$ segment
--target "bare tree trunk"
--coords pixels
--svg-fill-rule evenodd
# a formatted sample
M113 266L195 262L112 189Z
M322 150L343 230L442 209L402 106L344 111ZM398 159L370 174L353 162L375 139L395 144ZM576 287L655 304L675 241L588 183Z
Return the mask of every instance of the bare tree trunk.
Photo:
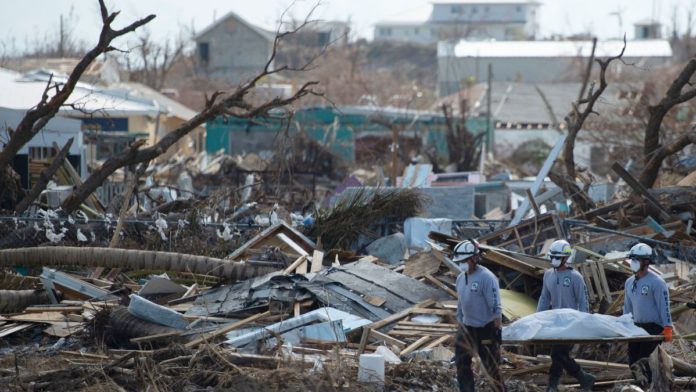
M573 107L570 113L565 118L568 128L568 134L564 146L564 160L567 175L574 181L576 177L574 154L574 149L577 136L586 120L590 114L597 114L594 110L594 105L602 94L608 85L606 78L606 72L610 64L615 60L620 60L624 53L626 46L626 41L624 36L624 45L620 53L616 56L610 57L604 60L598 59L594 59L594 53L596 46L596 39L593 40L593 47L591 55L580 92L578 100L573 103ZM596 61L600 67L600 82L599 86L596 90L590 89L586 97L583 98L591 73L591 66L593 61ZM581 112L581 105L585 105Z
M684 92L682 90L687 86L691 86L690 80L696 72L696 59L691 59L685 66L677 77L672 83L662 99L658 104L649 107L649 112L650 116L645 129L644 140L644 158L646 165L639 178L642 185L648 188L652 187L657 179L662 162L666 157L679 151L692 142L689 136L682 137L669 148L662 147L660 143L661 125L664 118L673 107L690 100L696 96L696 88L692 88Z
M53 177L57 171L62 165L69 152L69 151L74 139L70 138L53 160L49 167L42 171L40 178L28 193L17 205L15 209L15 214L20 215L37 199L48 183Z
M673 143L666 146L662 146L652 152L650 159L649 158L639 178L640 183L644 185L649 183L651 187L657 178L664 159L682 150L690 144L696 144L696 132L691 132L693 133L683 135Z
M103 0L99 0L102 22L102 28L98 43L83 57L72 71L65 84L52 84L52 77L49 81L39 103L27 112L0 153L0 170L4 169L11 161L20 149L38 133L59 110L71 95L78 81L90 65L99 55L116 50L111 44L114 39L121 36L134 31L139 27L148 23L156 16L150 15L133 23L122 29L114 30L110 26L119 12L109 13ZM53 96L48 97L51 90L55 90Z

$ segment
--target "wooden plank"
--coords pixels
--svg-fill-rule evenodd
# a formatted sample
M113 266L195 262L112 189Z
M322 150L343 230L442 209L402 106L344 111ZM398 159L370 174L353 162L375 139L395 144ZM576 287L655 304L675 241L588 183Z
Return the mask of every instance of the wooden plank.
M152 335L130 339L130 342L135 344L147 342L154 340L165 338L178 336L181 335L182 331L177 331L173 332L169 332Z
M388 344L393 345L399 348L400 349L402 349L406 347L406 343L400 340L388 335L375 330L372 330L370 334L371 337L373 337L378 340L381 340Z
M419 348L428 342L431 338L431 336L427 335L426 335L417 340L413 343L405 348L405 349L401 351L400 356L405 356L411 353Z
M292 249L298 254L302 256L306 256L309 257L309 255L301 246L291 239L284 233L278 233L277 232L276 237L282 241Z
M600 285L600 281L598 271L597 273L596 263L592 262L591 261L588 265L589 270L590 269L596 290L599 296L599 299L605 297L606 293L604 293L601 286Z
M521 368L509 370L502 370L502 373L509 377L513 376L517 376L535 373L546 373L550 367L550 363L545 363L537 365L531 366L526 366Z
M90 276L92 278L98 279L101 276L105 269L104 267L96 267L95 269Z
M455 315L455 311L450 309L441 309L421 308L417 308L412 310L411 314L429 314L445 316L451 316Z
M595 262L594 265L597 270L599 277L600 281L599 282L605 294L605 297L610 304L613 300L611 291L609 287L605 271L603 265L598 262Z
M447 293L454 298L458 298L457 292L453 290L447 286L442 282L438 279L436 278L431 275L425 275L424 278Z
M182 296L181 298L187 298L193 295L197 292L198 286L198 284L196 283L192 284Z
M312 257L310 272L314 273L318 272L323 269L323 263L324 253L318 250L314 250Z
M451 334L458 332L455 330L434 330L430 331L420 330L407 330L393 329L388 332L388 335L394 336L409 337L417 337L427 335L435 336L439 336Z
M66 337L71 335L83 329L84 327L83 323L81 322L57 321L59 322L52 322L43 332L49 335L59 337Z
M537 216L541 215L540 209L539 208L529 188L528 187L525 191L527 197L532 207L535 214L535 216Z
M39 313L34 313L22 314L9 317L9 319L14 321L37 322L47 322L62 321L67 320L65 316L59 312L43 312Z
M371 333L372 332L373 332L371 328L367 326L364 326L359 346L356 353L356 357L359 357L364 351Z
M429 299L421 302L417 304L410 308L405 309L381 320L372 323L367 326L371 329L379 329L383 327L398 321L406 317L412 313L423 311L425 307L433 305L437 301L433 299ZM447 314L452 314L451 312Z
M295 302L293 305L293 313L294 317L296 317L300 316L301 312L301 306L300 302Z
M89 353L85 353L77 351L69 351L65 350L59 352L61 355L77 357L93 359L108 360L112 359L114 358L104 355Z
M302 263L306 261L307 257L306 255L302 255L283 271L282 275L287 275L295 271Z
M618 174L634 191L642 196L654 207L660 212L660 216L662 219L669 220L671 217L667 210L663 207L657 199L637 180L629 173L616 161L612 166L612 170Z
M231 331L234 330L263 318L271 315L270 310L265 312L256 314L244 319L229 325L224 326L210 333L204 335L192 341L185 344L185 347L192 348L197 346L202 343L210 341Z
M300 262L300 264L295 271L296 274L306 275L308 271L308 261L306 256L305 259L301 264Z
M454 338L454 335L445 335L436 339L424 347L426 349L430 349L438 346L443 345L453 338Z
M49 306L35 305L28 307L24 310L24 313L37 313L50 312L65 313L82 312L82 306Z
M508 255L492 250L486 250L482 255L485 261L499 265L538 279L542 277L544 270L536 267L530 264L528 264Z
M457 327L428 327L408 325L403 325L397 324L391 331L402 331L431 332L457 332Z
M651 335L649 336L623 337L588 339L546 339L524 340L504 340L502 345L543 345L566 344L586 344L609 343L623 343L638 342L659 341L663 341L664 337L661 335Z
M23 330L33 326L34 324L29 323L27 324L16 324L5 328L0 331L0 338L8 336L12 334Z
M578 270L581 274L585 282L590 302L593 302L599 299L593 287L589 271L587 265L584 263L577 266Z
M449 323L426 323L410 321L401 321L396 325L413 326L428 326L442 328L457 328L459 324Z
M365 295L363 298L366 302L374 306L378 306L379 307L383 305L386 301L386 299L381 297L370 295Z

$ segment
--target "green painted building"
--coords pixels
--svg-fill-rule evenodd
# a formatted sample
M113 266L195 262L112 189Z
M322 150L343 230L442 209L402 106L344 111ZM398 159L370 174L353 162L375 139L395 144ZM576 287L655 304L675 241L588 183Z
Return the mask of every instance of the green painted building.
M269 118L251 120L229 117L225 118L219 117L207 123L206 138L206 151L211 154L223 149L227 154L239 154L272 150L277 133L287 130L291 133L304 132L318 142L327 146L338 156L347 161L352 162L356 161L356 149L360 144L360 140L372 137L391 138L391 131L387 126L380 124L386 121L401 128L400 136L420 139L422 144L435 147L438 155L446 158L448 154L445 117L440 113L434 112L407 110L395 108L381 108L369 106L352 106L334 107L328 106L307 108L300 110L289 120L280 113ZM469 119L466 124L473 133L486 132L485 119Z

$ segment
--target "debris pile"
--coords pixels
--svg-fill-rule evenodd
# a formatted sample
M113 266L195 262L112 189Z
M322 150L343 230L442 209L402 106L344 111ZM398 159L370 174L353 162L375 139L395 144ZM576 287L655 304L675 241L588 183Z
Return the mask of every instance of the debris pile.
M658 351L672 364L671 384L692 388L694 349L696 286L694 221L696 189L685 187L641 191L628 177L621 197L573 214L556 207L564 192L549 183L539 197L521 196L502 186L500 192L516 207L490 202L483 218L458 219L425 216L439 196L435 182L424 188L335 187L324 206L303 210L278 198L265 199L252 178L247 187L229 188L156 202L146 209L138 203L157 187L148 187L123 203L127 212L119 217L87 209L70 215L35 205L20 217L9 218L1 225L6 242L23 245L0 248L0 336L5 344L0 349L0 379L17 390L79 390L96 384L107 390L137 390L146 384L161 390L225 389L246 386L252 390L370 390L376 387L391 390L456 390L455 337L458 329L456 280L461 270L450 258L451 248L465 237L479 240L483 264L499 277L505 326L535 313L544 271L550 267L546 254L553 240L566 237L575 244L571 262L586 282L592 313L621 316L624 282L630 275L625 250L640 240L658 249L658 263L651 267L670 284L671 310L678 339ZM510 390L543 390L551 360L543 339L504 341L502 372ZM578 346L577 361L597 376L597 386L612 388L632 383L623 338L604 338ZM459 187L494 200L496 193L466 182ZM574 380L563 378L566 387L577 387Z

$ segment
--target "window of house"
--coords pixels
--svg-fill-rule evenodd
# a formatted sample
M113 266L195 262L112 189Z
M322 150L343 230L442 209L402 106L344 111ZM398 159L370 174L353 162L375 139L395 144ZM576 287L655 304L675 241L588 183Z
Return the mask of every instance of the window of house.
M451 5L451 13L454 14L461 14L462 12L462 7L463 6L459 5L454 4L456 5Z
M490 7L489 6L485 6L484 8L484 12L486 12L486 13L490 11Z
M473 7L471 11L473 13L471 14L475 14L478 13L478 9L477 7Z
M414 35L419 35L420 33L420 31L418 27L417 27L415 28L414 29Z
M198 50L199 56L202 61L206 63L208 63L210 59L209 48L209 43L205 42L201 42L199 43L198 44Z
M29 147L28 152L29 158L33 160L44 160L55 157L57 154L56 150L52 147Z
M516 10L518 13L522 12L522 8L521 6L517 6L516 9Z

